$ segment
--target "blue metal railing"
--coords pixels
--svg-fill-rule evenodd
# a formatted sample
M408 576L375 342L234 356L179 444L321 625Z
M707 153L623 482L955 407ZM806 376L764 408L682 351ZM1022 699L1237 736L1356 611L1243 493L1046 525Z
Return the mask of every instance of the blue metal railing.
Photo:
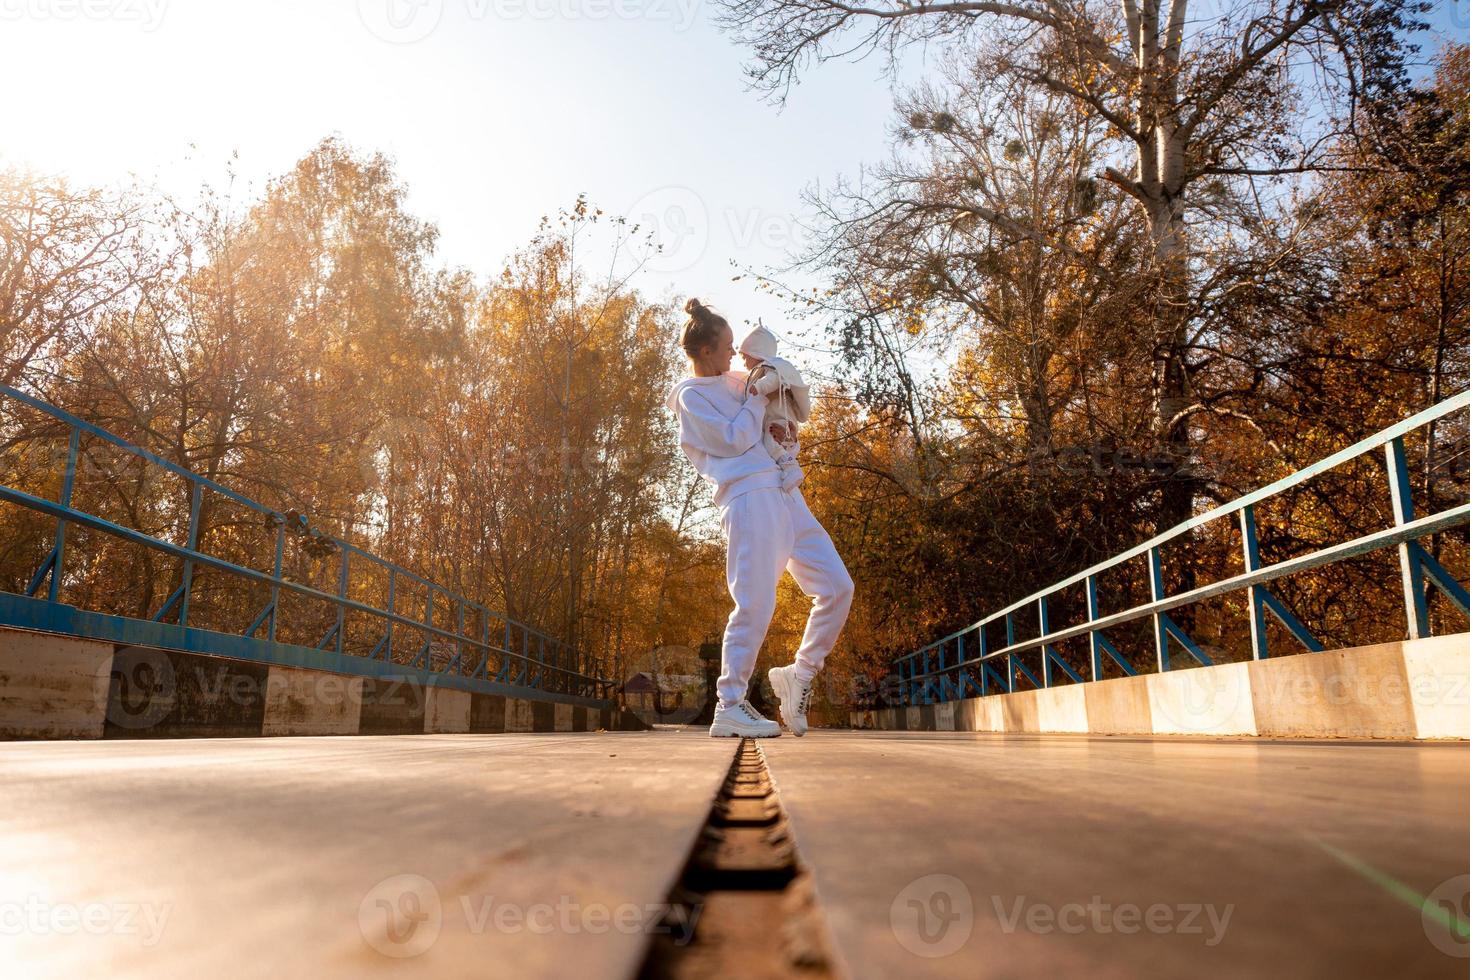
M1402 421L1285 478L1182 523L1122 553L1018 601L893 662L901 705L926 704L991 693L1016 691L1019 676L1036 688L1052 687L1057 669L1075 683L1084 680L1055 648L1067 639L1088 636L1089 681L1104 678L1104 656L1129 676L1140 672L1104 634L1108 628L1149 618L1158 672L1170 670L1170 643L1176 643L1202 665L1213 661L1168 614L1174 608L1244 590L1248 596L1251 654L1255 660L1267 657L1267 611L1309 651L1321 651L1322 645L1267 585L1275 579L1390 547L1398 548L1409 639L1431 635L1426 586L1431 582L1463 612L1470 616L1470 595L1418 541L1422 538L1470 521L1470 502L1419 518L1414 515L1404 436L1470 405L1469 390ZM1262 565L1254 506L1379 448L1383 447L1395 526L1269 565ZM1239 523L1245 572L1173 595L1165 593L1162 546L1197 529L1234 514ZM1146 554L1151 601L1104 616L1099 599L1098 575ZM1080 586L1085 602L1086 622L1057 629L1051 622L1047 600ZM1034 606L1038 635L1018 641L1016 637L1016 613ZM1004 624L1005 646L990 650L986 629ZM1020 653L1041 652L1041 679L1019 659ZM966 638L974 638L967 654Z
M0 592L0 625L68 633L108 640L368 675L421 672L457 688L497 693L554 694L569 700L603 704L610 698L612 682L584 672L578 654L557 639L347 542L309 527L304 517L268 507L24 392L0 384L0 394L63 423L69 432L66 465L58 498L54 501L0 483L0 500L55 518L55 543L21 595ZM77 610L59 601L67 553L67 530L70 525L87 528L183 560L181 582L150 620ZM100 440L185 480L191 492L186 542L183 546L73 507L82 436ZM259 515L275 530L272 572L260 571L199 550L199 517L205 493L216 494ZM243 633L229 634L189 626L195 570L203 566L269 588L269 600ZM282 592L327 604L335 610L335 622L312 648L277 641ZM340 555L335 594L282 575L288 533L308 538L319 553ZM387 609L349 597L354 563L386 574ZM347 613L363 613L381 622L381 637L365 657L346 650ZM395 606L402 582L426 590L423 620L405 615ZM406 664L395 660L394 627L418 633L423 639ZM435 600L448 604L455 622L441 625L434 623ZM466 617L477 616L479 631L466 631ZM45 584L45 600L36 595Z

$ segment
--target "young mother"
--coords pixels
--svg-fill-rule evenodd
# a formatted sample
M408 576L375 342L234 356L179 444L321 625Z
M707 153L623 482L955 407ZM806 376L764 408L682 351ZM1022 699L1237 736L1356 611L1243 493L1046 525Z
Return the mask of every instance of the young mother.
M777 723L764 718L747 700L748 684L775 609L777 584L784 569L790 571L799 586L814 602L794 664L767 671L780 705L780 715L795 736L805 734L812 682L843 627L853 599L853 583L829 536L809 510L798 488L782 491L780 470L762 444L766 396L746 390L744 373L729 370L734 351L732 330L726 320L696 299L690 299L681 342L695 376L681 381L669 395L666 405L679 416L681 449L702 477L713 484L727 546L727 582L735 607L728 619L723 639L722 672L717 685L718 701L710 736L772 737L781 734Z

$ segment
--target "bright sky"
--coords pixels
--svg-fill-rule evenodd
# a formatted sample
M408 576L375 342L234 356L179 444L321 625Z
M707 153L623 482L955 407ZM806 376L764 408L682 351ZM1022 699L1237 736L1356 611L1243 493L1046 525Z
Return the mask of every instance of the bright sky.
M236 170L257 192L263 179L282 172L324 135L339 134L361 149L388 151L411 190L410 208L442 229L440 259L488 274L534 233L539 216L571 204L582 191L607 211L654 219L668 250L635 283L651 295L697 293L738 322L759 317L784 334L780 304L731 279L730 261L762 268L777 264L798 238L799 192L810 182L848 174L885 156L892 95L876 61L830 64L808 72L782 112L745 89L740 67L744 52L714 28L709 0L0 0L0 89L8 93L0 134L0 160L66 173L84 183L127 184L138 178L186 198L204 181L223 183L231 153L240 152ZM1470 35L1470 0L1444 0L1433 18L1442 34Z
M285 170L324 135L338 133L360 149L388 151L411 192L409 207L441 228L440 260L488 274L534 234L540 216L572 203L580 192L609 212L655 218L667 250L634 283L650 295L697 293L738 321L761 316L779 330L781 307L743 282L731 283L730 260L762 267L778 262L800 231L794 223L801 188L884 157L892 98L877 61L813 71L781 112L744 87L741 50L711 23L712 5L699 0L0 0L0 85L9 93L0 136L0 160L66 173L81 182L114 185L143 180L188 198L203 180L223 184L231 153L238 150L237 172L258 191L262 180Z

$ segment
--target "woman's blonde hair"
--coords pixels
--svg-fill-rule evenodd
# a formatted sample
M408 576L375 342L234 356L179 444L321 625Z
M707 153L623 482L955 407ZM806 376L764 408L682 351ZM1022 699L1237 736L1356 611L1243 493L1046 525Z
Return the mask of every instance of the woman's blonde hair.
M685 309L689 316L682 330L680 345L689 358L694 359L705 349L715 342L722 328L728 327L727 320L696 298L690 298L686 304Z

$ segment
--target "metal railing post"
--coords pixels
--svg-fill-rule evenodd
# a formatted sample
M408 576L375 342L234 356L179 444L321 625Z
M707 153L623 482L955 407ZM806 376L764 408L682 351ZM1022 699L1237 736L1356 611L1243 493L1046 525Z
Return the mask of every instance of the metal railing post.
M1154 546L1148 550L1150 592L1152 600L1156 602L1164 599L1164 588L1161 559L1161 550L1159 546ZM1155 612L1151 617L1153 622L1157 655L1158 668L1161 673L1168 671L1168 636L1162 614Z
M345 547L341 547L341 562L339 574L339 584L338 595L340 599L345 600L348 593L350 551ZM337 607L336 628L336 652L340 655L344 653L345 645L345 606L339 603Z
M941 678L945 663L945 655L944 644L941 642L933 647L933 657L932 666L928 667L926 682L926 704L933 704L940 700L943 690Z
M1404 541L1398 545L1409 640L1430 636L1431 628L1421 565L1413 551L1414 542ZM1391 440L1385 447L1395 526L1401 526L1412 521L1414 512L1404 444L1401 436Z
M1248 609L1252 658L1258 660L1268 657L1268 644L1265 602L1262 587L1253 585L1247 587ZM1261 566L1256 522L1253 505L1247 504L1240 512L1244 566L1246 573L1257 571Z
M282 573L285 533L285 526L283 521L277 528L275 552L271 590L271 607L268 626L268 639L273 642L276 640L278 615L279 611L280 586Z
M385 662L393 663L393 640L396 611L396 567L389 565L387 608L389 615L386 636Z
M510 660L512 636L511 622L508 613L504 618L504 636L503 649L505 652L502 658L502 666L507 672L507 677L509 677Z
M933 680L932 675L932 646L925 649L922 662L920 687L921 703L925 705L932 703Z
M431 583L426 583L426 604L425 615L423 624L425 628L424 634L425 642L419 653L410 662L410 666L415 666L420 656L424 661L424 669L432 670L433 664L432 645L434 641L433 620L435 588Z
M64 507L70 508L74 489L75 475L78 462L80 431L77 427L71 427L68 446L68 456L59 503ZM65 519L58 519L56 535L55 552L48 587L48 601L57 602L59 598L59 590L63 569L65 549L66 523Z
M945 674L947 667L947 647L945 642L941 641L936 648L936 659L935 674L931 681L931 703L939 703L945 700L946 687Z
M967 671L965 665L965 634L961 633L957 638L956 688L959 699L963 699L965 695Z
M480 609L481 629L481 643L483 647L480 675L482 679L488 678L490 650L489 631L489 620L490 616L488 610L481 605Z
M463 598L456 596L456 648L455 652L456 664L456 674L463 674L463 661L464 605Z
M186 540L188 551L193 552L198 550L199 521L202 499L202 485L195 481L191 481L192 486L189 523ZM192 559L185 559L183 566L181 581L181 601L178 625L187 627L192 586L194 563Z
M1088 635L1092 680L1096 681L1102 679L1102 648L1101 639L1097 630L1089 630ZM1085 592L1088 623L1094 622L1100 615L1096 574L1087 576L1085 583Z
M988 666L985 659L988 652L988 643L985 631L985 626L982 622L978 629L978 649L980 688L981 697L988 694Z
M1015 659L1015 654L1010 652L1007 656L1007 684L1009 693L1014 693L1016 676ZM1012 613L1007 613L1004 620L1005 624L1006 643L1007 647L1013 646L1015 642L1015 637L1013 617Z
M1038 598L1038 622L1039 634L1043 639L1041 646L1041 653L1043 672L1043 687L1048 689L1051 685L1052 678L1051 647L1043 640L1050 632L1050 620L1048 611L1047 596L1043 595Z

